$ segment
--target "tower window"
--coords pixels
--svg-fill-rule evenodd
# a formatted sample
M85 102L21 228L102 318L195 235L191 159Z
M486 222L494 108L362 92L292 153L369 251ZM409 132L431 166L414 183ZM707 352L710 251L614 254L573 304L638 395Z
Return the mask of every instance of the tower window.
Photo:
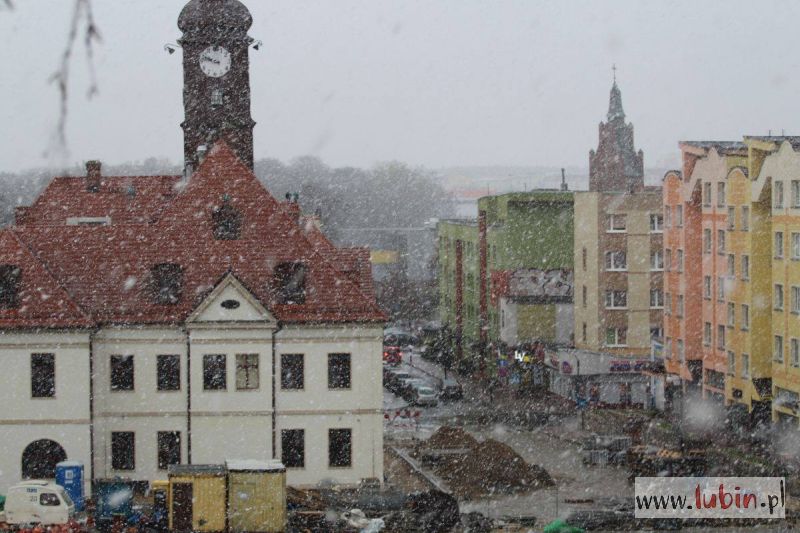
M161 263L152 267L151 272L152 284L151 289L154 302L158 304L174 304L178 302L181 296L182 289L183 275L182 266L172 263Z
M306 277L307 269L305 265L297 262L291 263L282 263L276 266L274 273L274 292L276 296L277 303L282 304L301 304L305 303L306 295Z
M211 94L211 106L215 107L223 106L224 94L222 89L214 89Z
M223 204L213 209L212 214L213 229L215 239L220 240L235 240L240 237L242 221L241 214L231 205L227 195L223 200Z
M19 303L18 299L19 287L21 272L20 268L15 265L9 265L0 265L0 308L5 309L12 309L18 307Z

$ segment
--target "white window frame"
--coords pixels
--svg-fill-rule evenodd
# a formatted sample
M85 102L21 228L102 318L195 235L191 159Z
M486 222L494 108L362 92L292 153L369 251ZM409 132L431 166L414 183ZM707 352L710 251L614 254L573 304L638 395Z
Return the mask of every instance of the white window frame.
M773 344L773 360L778 363L784 363L783 350L783 337L780 335L774 335Z
M775 310L784 311L784 288L783 284L779 284L775 283L773 290L773 307Z
M651 251L650 266L650 271L664 271L664 254L663 250L657 250L659 249Z
M775 259L783 259L784 255L784 247L783 238L784 236L782 230L774 232L773 250Z
M607 347L627 347L627 328L606 328L606 335L605 339ZM614 331L613 337L614 337L613 343L608 343L609 336L609 332ZM625 336L624 340L621 339Z
M664 292L660 289L650 289L650 305L651 309L663 309L664 305Z
M741 308L741 330L748 331L750 326L750 322L749 305L747 304L742 304Z
M741 229L743 231L749 231L749 215L750 213L749 206L742 206Z
M627 218L625 214L608 214L607 217L608 221L608 225L606 231L608 233L625 233L627 230ZM622 220L621 228L618 224L619 220Z
M664 227L664 218L663 214L657 213L650 213L650 233L663 233Z
M607 290L605 293L605 309L627 309L627 291L623 290Z
M627 271L627 256L625 251L607 251L605 254L605 263L606 271L617 271L622 272ZM624 265L623 267L616 267L615 264L617 263L616 258L621 255L622 256Z

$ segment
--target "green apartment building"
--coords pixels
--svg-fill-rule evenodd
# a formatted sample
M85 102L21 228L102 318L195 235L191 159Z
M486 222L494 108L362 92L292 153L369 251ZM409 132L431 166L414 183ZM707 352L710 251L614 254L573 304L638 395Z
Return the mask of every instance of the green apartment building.
M572 342L573 210L573 194L565 190L537 190L484 197L478 201L478 220L444 220L438 224L438 275L440 295L440 320L460 338L463 349L467 350L478 341L502 341L512 345L540 340L553 344L568 344Z

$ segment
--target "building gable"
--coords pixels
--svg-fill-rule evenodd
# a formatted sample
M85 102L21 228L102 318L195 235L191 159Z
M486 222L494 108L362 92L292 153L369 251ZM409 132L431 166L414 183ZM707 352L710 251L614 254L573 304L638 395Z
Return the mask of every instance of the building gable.
M200 303L187 319L187 323L194 324L253 322L259 322L268 324L274 327L277 323L274 317L258 300L232 273L228 273Z

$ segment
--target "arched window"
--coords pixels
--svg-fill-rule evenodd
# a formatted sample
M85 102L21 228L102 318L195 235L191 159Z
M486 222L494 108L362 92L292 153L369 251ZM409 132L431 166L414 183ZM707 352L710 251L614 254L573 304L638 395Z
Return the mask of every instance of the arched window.
M56 464L66 460L67 456L65 450L56 442L51 440L43 439L32 442L28 445L23 452L22 457L22 477L25 479L51 479L55 478L55 472Z

